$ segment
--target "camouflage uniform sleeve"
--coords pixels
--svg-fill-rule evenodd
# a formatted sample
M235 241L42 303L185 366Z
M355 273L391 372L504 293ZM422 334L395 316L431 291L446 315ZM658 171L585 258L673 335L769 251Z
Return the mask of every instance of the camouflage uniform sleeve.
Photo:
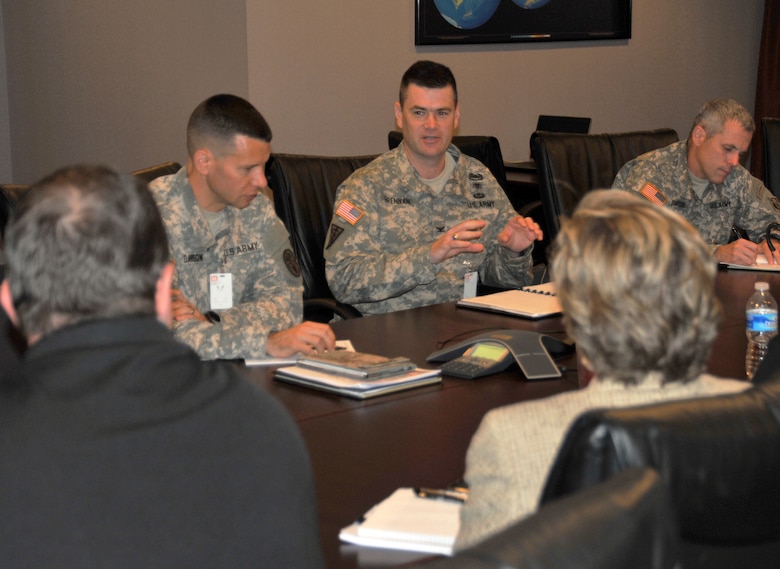
M628 162L621 167L612 184L612 188L641 194L643 188L649 183L662 192L667 198L672 199L685 195L690 184L687 174L686 158L687 154L687 144L683 141L665 147L648 152ZM653 201L650 197L644 197Z
M249 265L242 263L231 269L233 276L234 298L240 293L239 302L229 309L219 311L220 322L214 323L189 320L177 324L173 329L176 337L196 349L202 359L236 359L266 356L266 344L268 335L272 332L284 330L302 322L302 286L298 266L294 259L286 230L278 219L267 219L263 226L262 245L263 251L259 258L252 256ZM204 306L198 305L200 312L209 311L208 303Z
M636 159L627 163L620 169L613 182L612 188L622 190L639 194L642 188L647 182L654 183L665 190L665 188L656 181L658 176L656 164L650 160L637 160Z
M375 185L379 182L373 176L353 175L338 190L335 203L336 210L332 219L325 250L327 280L335 297L340 301L353 304L378 301L399 296L421 284L426 284L435 280L439 267L430 263L430 243L423 243L398 251L393 250L393 244L382 243L379 233L382 223L404 223L403 219L383 219L377 206L380 196ZM339 207L352 208L357 219L353 221L349 211L345 212L346 218L338 214Z
M210 310L209 275L213 273L231 273L233 280L233 308L218 311L221 321L215 324L193 320L174 323L173 330L175 337L194 348L202 359L235 359L264 356L267 337L270 332L283 330L299 323L302 318L302 283L286 230L275 214L269 199L259 195L248 209L230 211L228 228L215 238L211 234L205 221L198 213L184 172L175 175L157 180L150 187L157 202L169 237L171 256L176 262L175 287L204 314Z
M741 206L735 222L739 226L745 229L753 242L760 242L764 240L767 226L771 223L780 223L780 202L760 180L750 175L750 181L744 196L741 200Z
M509 221L517 215L510 203L504 191L489 171L485 168L486 187L495 198L499 211L498 217L485 228L487 233L485 243L489 243L488 253L484 262L479 270L481 283L491 286L509 288L518 288L532 284L533 276L533 262L532 253L534 245L532 244L525 250L518 254L498 244L497 237Z

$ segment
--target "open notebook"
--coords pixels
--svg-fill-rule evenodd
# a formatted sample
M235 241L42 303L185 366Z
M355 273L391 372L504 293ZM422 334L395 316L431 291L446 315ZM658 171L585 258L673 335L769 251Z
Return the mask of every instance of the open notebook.
M505 291L482 296L458 300L457 305L463 307L508 314L527 318L536 319L560 314L562 310L556 292L554 283L549 282L543 284L524 287L522 289Z
M367 512L363 519L342 529L339 536L342 541L367 546L448 555L452 554L454 542L459 528L461 503L444 500L435 500L418 497L412 488L399 488L394 493Z

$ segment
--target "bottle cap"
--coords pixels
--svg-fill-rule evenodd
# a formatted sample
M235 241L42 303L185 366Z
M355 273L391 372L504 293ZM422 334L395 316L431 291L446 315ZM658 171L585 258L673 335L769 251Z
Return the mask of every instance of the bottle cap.
M769 289L769 285L767 282L759 281L760 282L756 282L754 286L755 290L760 291L766 291Z

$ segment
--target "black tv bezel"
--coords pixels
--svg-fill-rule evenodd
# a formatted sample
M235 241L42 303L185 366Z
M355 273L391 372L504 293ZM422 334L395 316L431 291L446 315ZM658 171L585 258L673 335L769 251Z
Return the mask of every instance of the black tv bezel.
M509 0L500 0L496 13L484 25L471 29L460 29L451 25L441 16L433 0L415 0L415 45L474 44L497 43L615 40L631 38L632 0L588 0L586 9L584 0L553 0L546 6L532 10L523 9ZM593 18L586 10L593 10L595 2L599 10L611 10L614 16L606 26L597 27L587 22ZM566 6L575 8L570 12L565 12Z

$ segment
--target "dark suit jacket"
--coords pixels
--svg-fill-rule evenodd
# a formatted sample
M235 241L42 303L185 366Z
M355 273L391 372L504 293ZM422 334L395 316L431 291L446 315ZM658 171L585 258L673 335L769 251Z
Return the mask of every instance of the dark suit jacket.
M293 420L269 394L245 381L229 363L201 362L194 350L174 340L169 330L152 317L141 316L93 321L70 326L48 335L26 351L19 369L0 383L0 566L5 568L190 567L230 568L245 567L321 567L314 486L306 447Z

